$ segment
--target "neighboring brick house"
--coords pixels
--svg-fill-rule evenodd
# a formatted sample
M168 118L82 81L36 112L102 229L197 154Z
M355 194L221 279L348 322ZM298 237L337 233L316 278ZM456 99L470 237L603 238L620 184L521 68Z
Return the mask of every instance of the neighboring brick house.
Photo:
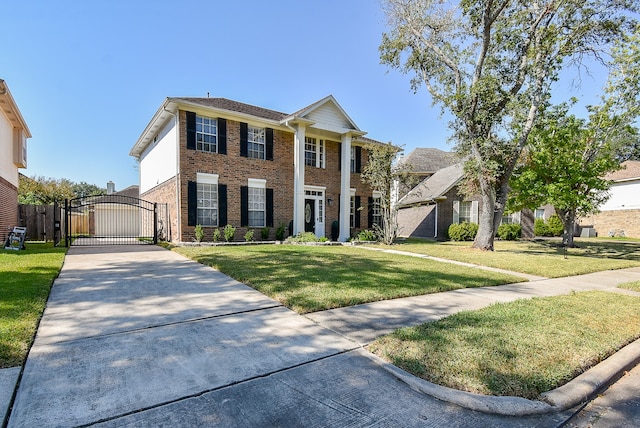
M27 168L27 138L31 138L30 132L4 80L0 79L0 232L3 242L9 228L18 225L18 197L19 175L18 168Z
M409 185L405 185L398 190L400 198L405 195L416 185L434 174L441 169L451 166L457 162L457 157L454 153L448 152L435 148L416 148L406 156L399 160L399 164L404 164L409 166Z
M582 218L579 221L582 228L594 228L598 236L604 237L612 235L618 236L622 234L628 237L640 238L640 161L626 161L621 164L623 168L604 177L613 182L610 189L610 198L599 209L599 213Z
M328 96L292 114L283 113L222 98L166 98L131 150L139 165L141 198L169 205L171 241L193 241L195 225L203 225L206 240L211 240L215 229L230 224L238 228L235 239L240 239L248 228L256 231L269 226L271 240L278 225L291 225L290 235L309 230L320 237L331 237L331 222L339 221L339 240L343 241L375 220L376 210L365 209L364 205L376 206L371 189L362 182L360 172L367 159L367 152L362 146L376 141L363 137L366 133L361 131L332 96Z
M448 229L451 224L467 222L472 223L478 223L479 210L482 208L479 196L467 197L459 191L458 186L464 176L463 163L457 163L441 169L426 178L398 201L398 229L399 236L408 237L433 238L439 240L447 240ZM503 223L519 223L522 227L522 237L533 238L533 214L529 209L524 211L505 215L502 220Z

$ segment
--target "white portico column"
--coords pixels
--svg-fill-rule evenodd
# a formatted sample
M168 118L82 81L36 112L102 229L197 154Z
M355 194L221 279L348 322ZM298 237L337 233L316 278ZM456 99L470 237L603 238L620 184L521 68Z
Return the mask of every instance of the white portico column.
M303 124L296 124L294 128L294 193L293 222L293 234L294 236L301 232L304 232L304 214L305 192L305 136L306 126Z
M342 134L341 155L341 177L340 200L339 227L339 241L346 242L350 236L350 218L351 196L350 190L351 146L352 135L348 133L346 134Z

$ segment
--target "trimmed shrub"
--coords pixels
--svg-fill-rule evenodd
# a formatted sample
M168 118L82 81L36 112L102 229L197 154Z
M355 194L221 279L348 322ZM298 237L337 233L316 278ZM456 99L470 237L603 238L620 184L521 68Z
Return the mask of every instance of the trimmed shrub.
M300 232L302 233L298 233L295 237L291 237L287 238L287 242L318 242L318 238L316 236L313 232Z
M547 226L549 230L550 236L561 236L564 232L564 227L562 221L558 215L554 214L547 221Z
M265 227L261 229L261 239L264 241L268 240L270 232L270 228L269 227Z
M474 240L478 230L478 224L465 222L458 224L452 224L449 226L448 233L449 238L453 241L470 241Z
M372 230L367 229L359 232L357 236L356 235L356 240L361 241L377 241L378 239L377 234Z
M518 240L521 236L522 230L521 225L516 223L510 224L501 224L498 228L497 235L499 239L504 240Z
M245 242L248 242L253 241L254 237L254 232L252 229L248 229L245 234L244 236Z
M277 240L281 241L284 240L285 235L286 227L285 223L280 223L276 230L275 235Z
M204 232L203 227L199 224L198 223L195 227L195 232L194 230L195 236L195 238L196 242L200 243L202 240L204 236Z
M548 227L544 219L539 218L535 220L534 225L534 235L537 236L551 236L549 235L550 233Z
M225 240L225 241L229 242L233 240L235 234L236 228L229 224L227 224L224 228L223 233Z
M213 241L216 242L220 241L222 233L221 233L220 229L216 228L213 232Z

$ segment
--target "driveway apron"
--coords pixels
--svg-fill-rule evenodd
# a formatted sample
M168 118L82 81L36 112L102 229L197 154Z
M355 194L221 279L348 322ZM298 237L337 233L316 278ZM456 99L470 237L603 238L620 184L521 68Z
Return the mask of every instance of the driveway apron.
M114 247L71 247L60 275L56 280L22 375L8 423L9 427L58 426L417 426L428 427L478 426L513 427L552 426L566 419L566 415L525 418L496 417L448 404L415 391L386 371L355 342L285 308L277 302L215 270L156 246Z

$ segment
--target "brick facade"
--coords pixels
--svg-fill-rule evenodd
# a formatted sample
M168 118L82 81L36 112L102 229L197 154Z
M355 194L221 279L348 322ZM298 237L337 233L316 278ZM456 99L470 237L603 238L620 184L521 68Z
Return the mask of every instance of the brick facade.
M0 177L0 235L2 244L4 244L4 240L6 239L9 229L15 226L18 226L18 189L4 178Z
M634 210L622 210L604 211L587 217L581 218L579 222L581 227L593 227L596 231L598 237L605 237L609 236L610 232L614 232L618 236L622 230L626 237L640 238L640 210L636 209Z
M235 240L242 240L247 228L241 226L241 186L247 186L249 179L266 179L266 189L273 189L273 225L270 229L270 239L275 239L275 229L282 224L288 227L294 216L294 134L280 129L273 129L273 160L256 159L240 156L240 121L226 119L227 150L225 154L213 153L187 149L187 112L179 109L179 174L144 193L141 197L146 200L168 204L170 216L171 240L189 242L195 240L195 226L188 226L188 182L197 182L197 173L217 174L219 185L227 185L227 223L236 227ZM339 166L339 142L325 139L325 168L305 166L305 185L325 187L325 236L331 237L331 223L339 218L339 208L341 173ZM372 193L370 188L363 183L359 173L351 173L351 188L355 188L364 209L355 212L360 218L360 228L351 230L352 235L367 227L368 213L366 205ZM205 234L203 240L211 242L215 228L225 227L223 223L216 227L203 227ZM367 156L366 150L362 150L362 164L366 164ZM254 227L254 239L260 239L260 230ZM179 199L179 218L175 218L176 204Z
M178 220L175 215L176 211L177 197L176 193L177 185L176 186L177 177L173 177L141 195L140 198L149 201L156 202L159 204L166 204L167 210L164 218L168 218L168 224L162 224L162 233L158 233L166 240L171 241L176 240L179 232L178 225ZM163 215L158 217L162 219Z

